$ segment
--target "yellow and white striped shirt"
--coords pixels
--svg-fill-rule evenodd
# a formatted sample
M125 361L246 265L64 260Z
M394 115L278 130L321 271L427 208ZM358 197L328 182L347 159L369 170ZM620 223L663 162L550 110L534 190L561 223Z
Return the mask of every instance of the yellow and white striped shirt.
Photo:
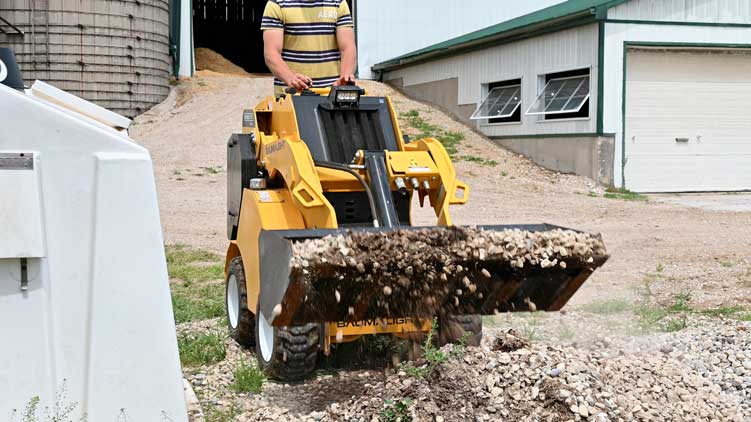
M355 27L348 3L344 0L269 0L266 6L261 26L261 30L284 30L282 58L292 71L310 77L313 81L313 87L330 87L339 79L341 55L336 38L336 29L343 27ZM275 78L274 82L277 94L284 90L284 83Z

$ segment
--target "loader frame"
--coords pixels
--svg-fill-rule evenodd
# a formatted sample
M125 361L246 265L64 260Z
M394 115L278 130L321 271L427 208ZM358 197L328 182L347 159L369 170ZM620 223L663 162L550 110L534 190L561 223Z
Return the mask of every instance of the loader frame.
M318 166L306 141L301 138L295 101L311 100L298 94L267 98L252 110L246 110L243 115L243 131L245 141L252 143L259 171L269 183L264 189L243 189L239 214L235 216L237 237L231 240L226 257L226 272L234 258L242 256L247 284L247 309L254 310L260 306L265 315L271 315L279 297L285 294L287 283L264 282L261 270L263 257L276 254L280 249L272 242L259 242L265 233L282 231L290 233L311 230L335 230L341 228L335 209L326 194L362 192L363 186L356 176L340 170ZM350 169L371 181L376 177L365 169L377 169L384 184L376 189L381 198L375 202L382 204L390 203L388 196L402 187L398 179L405 180L413 187L407 194L410 205L413 194L419 194L422 207L426 197L437 216L439 226L450 226L452 222L449 212L449 205L462 205L468 202L469 187L457 179L450 156L439 141L429 138L407 143L399 127L396 112L389 97L368 97L386 107L394 133L390 134L396 141L397 150L359 151L351 157ZM356 314L347 320L322 323L323 351L328 354L332 343L353 341L364 335L383 334L407 335L411 333L429 331L432 324L403 318L390 318L383 320L360 320ZM378 212L378 220L387 227L399 226L398 211L385 205ZM329 97L331 90L324 89L303 93L303 96ZM276 318L272 325L283 326L292 321ZM277 269L266 266L265 272L274 274Z

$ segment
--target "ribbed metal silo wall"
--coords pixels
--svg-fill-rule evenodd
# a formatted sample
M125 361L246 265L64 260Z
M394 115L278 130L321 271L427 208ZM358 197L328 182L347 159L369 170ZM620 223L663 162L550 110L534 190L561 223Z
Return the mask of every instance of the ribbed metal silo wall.
M0 15L6 22L0 21L0 46L9 46L15 50L19 64L27 82L39 79L129 117L140 114L166 97L169 91L169 77L171 70L171 60L169 52L169 0L0 0ZM24 33L14 30L11 24Z

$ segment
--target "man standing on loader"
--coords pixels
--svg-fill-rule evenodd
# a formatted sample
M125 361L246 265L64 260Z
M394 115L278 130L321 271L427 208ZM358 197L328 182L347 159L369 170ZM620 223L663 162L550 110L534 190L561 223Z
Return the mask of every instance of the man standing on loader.
M264 33L264 55L266 63L275 76L274 84L276 96L282 94L286 88L294 88L299 91L310 88L321 88L336 85L343 85L355 81L356 51L353 20L346 0L269 0L265 9L261 27Z

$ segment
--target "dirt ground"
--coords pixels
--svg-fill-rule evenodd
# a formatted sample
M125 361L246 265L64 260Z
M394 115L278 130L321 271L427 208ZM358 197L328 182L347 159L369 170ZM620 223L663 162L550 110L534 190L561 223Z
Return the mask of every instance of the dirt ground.
M561 313L507 314L485 318L483 348L475 348L447 371L451 375L474 370L479 384L472 387L483 399L475 420L538 420L535 411L554 411L572 420L611 421L602 411L604 405L612 420L665 420L664 414L675 420L712 420L728 420L727 414L748 421L751 407L733 408L751 397L750 323L699 313L751 307L751 258L747 255L751 236L751 212L711 211L648 198L608 199L604 188L583 177L550 172L498 146L430 106L416 102L383 85L372 82L362 82L371 94L390 95L400 113L416 114L444 131L464 133L454 162L459 178L471 186L469 204L451 209L455 225L495 225L545 222L601 234L612 258L590 278ZM223 254L226 247L226 143L231 133L239 131L242 112L273 92L271 78L224 75L204 71L191 80L180 82L165 102L136 119L130 135L152 152L165 241ZM213 364L183 370L207 413L206 421L380 420L371 416L389 409L386 395L410 390L420 406L437 392L429 385L423 387L427 393L415 392L412 379L380 367L320 373L301 384L266 383L259 395L232 391L233 373L240 363L254 361L253 352L226 339L227 357ZM507 397L516 402L525 390L517 384L493 388L486 379L491 364L528 355L528 350L498 354L487 347L510 328L518 330L551 365L534 369L533 379L551 379L559 372L567 374L555 401L523 401L528 413L501 417L508 406L487 403ZM221 318L178 324L178 334L216 332L224 338L227 331ZM661 328L644 327L644 320L654 319L654 308L639 309L637 303L645 300L676 312ZM662 391L694 391L698 395L656 396L645 378L654 378ZM419 225L432 225L436 219L429 211L417 209L413 221ZM670 406L686 407L698 417L675 417L674 408L663 406L666 399ZM412 136L420 132L402 117L403 129ZM677 377L703 387L670 383ZM427 420L467 420L461 417L436 418ZM623 397L623 402L611 403L607 397ZM692 408L711 402L713 408ZM451 386L448 397L458 394Z
M455 162L458 176L472 187L469 204L452 209L455 224L516 224L545 222L602 234L612 258L583 287L570 303L575 306L609 298L631 297L648 282L651 293L667 301L676 292L691 291L695 307L751 306L751 258L747 255L751 238L751 212L718 212L653 201L630 201L603 198L603 189L586 178L547 171L518 155L501 148L435 109L410 99L381 84L363 82L370 93L391 95L399 112L417 111L427 120L448 130L463 132L466 138L459 146L459 156L477 156L496 161L497 165L482 165L464 160ZM207 75L180 84L166 102L138 118L131 131L132 136L151 151L155 166L162 220L167 243L181 243L222 253L226 246L226 176L225 172L226 142L232 132L239 131L241 112L272 93L272 79ZM416 220L421 225L431 224L436 219L421 209Z

